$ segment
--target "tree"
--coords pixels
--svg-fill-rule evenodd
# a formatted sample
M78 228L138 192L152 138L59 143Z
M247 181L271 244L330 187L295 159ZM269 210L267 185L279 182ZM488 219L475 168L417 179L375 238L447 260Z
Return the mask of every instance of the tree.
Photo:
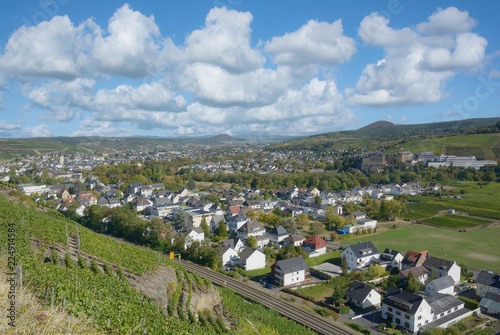
M342 275L346 275L348 272L348 267L346 255L343 255L341 264L342 274Z
M412 272L409 272L409 273L406 279L406 290L411 293L413 293L421 291L423 289L423 285L415 278Z
M298 216L296 222L297 226L301 228L299 229L303 229L308 226L309 222L309 219L307 214L303 213L299 215Z
M297 221L296 218L294 218L290 217L289 219L288 217L284 219L282 224L285 229L291 234L293 234L297 232L298 231L296 221Z
M321 206L322 202L321 197L318 195L316 195L315 198L314 203L316 204L320 204Z
M188 214L184 211L180 210L182 211L177 211L174 218L174 222L175 226L188 229L191 225L191 221Z
M205 215L203 215L202 218L200 226L202 229L204 233L205 237L206 238L210 237L210 229L209 229Z
M370 278L374 279L382 277L385 275L386 275L386 271L383 267L378 264L374 264L376 265L369 265L371 266L367 269L367 273Z
M257 241L256 237L252 236L250 236L249 238L248 236L247 242L246 240L248 246L251 248L256 248L257 242Z
M279 207L275 207L272 212L272 213L281 218L283 217L283 214Z
M192 190L196 189L196 183L192 178L187 182L186 186L188 190Z
M218 227L215 229L214 234L222 239L223 239L227 238L228 234L224 221L222 221L222 220L218 222Z
M328 206L325 211L325 224L327 228L327 229L331 230L336 229L342 229L345 223L345 219L341 216L338 213L334 206Z
M334 280L336 281L332 281L332 289L333 287L332 298L335 303L344 298L346 291L347 290L343 289L338 280Z

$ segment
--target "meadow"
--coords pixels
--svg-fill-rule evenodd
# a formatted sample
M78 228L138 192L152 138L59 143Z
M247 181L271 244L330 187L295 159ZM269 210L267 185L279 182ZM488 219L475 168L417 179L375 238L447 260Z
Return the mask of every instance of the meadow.
M490 270L499 273L500 271L500 227L495 227L475 230L468 232L462 232L423 225L414 224L397 229L390 229L379 234L344 240L343 243L351 245L359 242L372 241L375 246L380 252L387 248L397 250L403 254L408 250L421 251L428 250L430 255L468 265L470 268Z

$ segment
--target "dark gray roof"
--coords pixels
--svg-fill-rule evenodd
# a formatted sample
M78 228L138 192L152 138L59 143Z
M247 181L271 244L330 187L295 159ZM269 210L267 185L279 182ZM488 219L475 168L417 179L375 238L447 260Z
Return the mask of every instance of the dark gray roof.
M436 293L429 295L423 297L428 302L432 309L434 313L434 315L438 315L451 309L457 306L464 304L464 302L457 298L447 294Z
M382 303L390 306L394 308L405 312L414 316L424 299L420 296L403 290L392 287L387 291L387 293L382 301Z
M244 261L245 261L252 255L257 251L261 252L257 249L248 248L239 254L240 259Z
M282 225L279 225L271 230L270 234L276 235L278 236L287 235L289 234L286 230Z
M365 257L370 255L377 254L378 252L374 245L373 245L371 241L366 241L368 242L361 242L357 244L352 245L345 250L349 249L353 252L356 257Z
M297 257L293 258L276 261L276 266L280 268L282 270L283 274L287 274L289 273L296 272L308 269L309 267L305 261L302 257Z
M370 293L373 289L373 288L363 283L356 281L354 281L347 290L346 292L346 296L356 300L358 301L362 301L366 299L366 298Z
M454 286L454 281L452 277L450 276L445 276L433 280L426 285L434 285L437 291L448 288Z
M453 265L455 263L450 261L439 258L438 257L428 256L423 263L424 266L430 269L434 268L439 269L445 271L449 271Z
M486 271L482 270L478 275L476 281L477 283L493 287L500 288L500 275L492 272L490 271Z
M231 237L230 238L219 243L220 248L221 247L224 247L229 246L230 248L234 248L240 239L239 238Z

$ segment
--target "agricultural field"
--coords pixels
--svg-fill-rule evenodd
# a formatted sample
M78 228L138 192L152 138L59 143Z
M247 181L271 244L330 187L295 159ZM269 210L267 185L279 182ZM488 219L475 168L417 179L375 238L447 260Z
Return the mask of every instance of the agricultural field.
M463 263L474 269L485 269L500 273L500 227L494 227L476 230L468 232L462 232L423 225L414 224L398 229L391 229L378 234L348 239L342 242L349 245L358 243L358 241L372 241L375 246L378 250L383 250L386 248L397 250L404 254L407 250L420 251L428 250L431 255L438 257Z
M4 153L0 152L0 161L3 160L8 160L18 157L14 155L9 153Z
M442 215L444 216L439 216L423 220L423 222L428 224L453 228L459 229L464 228L477 227L481 226L486 225L492 222L492 221L480 219L472 217L455 215Z

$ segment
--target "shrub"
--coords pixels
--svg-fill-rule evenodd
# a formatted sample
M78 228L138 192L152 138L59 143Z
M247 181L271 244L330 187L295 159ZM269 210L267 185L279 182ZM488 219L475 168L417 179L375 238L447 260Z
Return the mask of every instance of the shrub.
M90 270L96 274L100 274L101 272L101 271L98 266L95 260L93 260L91 261Z
M397 325L393 322L390 323L390 328L395 329L396 329Z
M206 327L207 325L207 321L205 319L202 314L198 314L198 320L199 324L203 327Z
M78 257L78 261L77 263L80 268L82 268L82 269L87 267L86 263L85 262L85 261L82 256L80 256Z
M169 316L173 316L173 308L171 303L169 303L167 307L167 312Z
M180 320L183 321L185 320L185 316L181 306L179 304L177 307L177 313Z
M104 263L103 267L104 273L105 273L110 276L113 276L113 274L108 264L106 263Z
M343 306L339 308L339 314L349 314L350 312L350 308L347 306Z
M74 264L72 260L71 261L71 257L70 254L66 253L65 256L64 260L66 267L71 268Z
M344 321L345 324L351 328L359 332L362 332L364 330L363 326L357 323L352 322Z
M57 265L59 262L59 258L55 250L54 249L51 253L51 260L53 264Z
M474 310L478 308L479 308L479 303L476 301L475 300L464 297L459 297L459 299L465 302L465 306L467 309Z
M380 326L381 329L383 329L387 327L385 323L381 323Z
M120 267L118 267L117 271L117 275L120 280L125 280L126 278L126 277L124 273L122 268Z

